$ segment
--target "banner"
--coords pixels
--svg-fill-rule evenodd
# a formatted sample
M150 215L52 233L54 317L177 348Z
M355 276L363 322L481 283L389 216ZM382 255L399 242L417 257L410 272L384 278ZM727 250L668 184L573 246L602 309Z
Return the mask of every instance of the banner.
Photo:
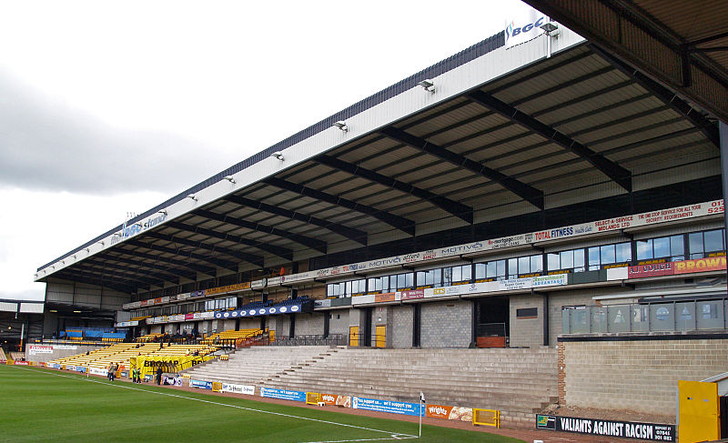
M32 345L32 344L27 347L29 357L30 356L40 354L52 354L54 350L54 347L50 345Z
M448 406L427 404L425 408L425 417L472 422L473 416L472 408Z
M249 385L239 385L235 384L223 383L221 392L227 392L241 394L250 395L254 395L255 386Z
M416 403L412 403L365 398L357 397L353 397L352 402L352 408L357 409L405 415L419 416L421 412L423 405Z
M540 429L611 437L667 442L675 442L675 425L670 425L649 423L620 421L541 415L536 415L536 428Z
M150 355L146 356L130 357L130 371L136 368L140 369L142 377L155 374L157 368L161 367L164 373L175 373L203 362L208 361L214 358L213 356L194 356L190 355L170 356L159 356Z
M321 394L321 401L327 405L334 406L339 406L349 408L351 407L352 400L352 396L348 396L329 394Z
M273 398L287 400L305 402L306 400L306 393L301 391L296 391L277 389L268 388L260 387L260 396L263 397Z
M107 376L108 371L105 369L97 368L93 367L89 367L88 373L92 375L105 376Z
M696 273L712 271L722 271L726 270L726 256L718 256L699 259L661 263L647 264L628 267L628 278L630 279L674 275Z
M509 48L527 42L539 36L544 32L539 26L549 22L549 18L537 10L532 8L506 23L505 31L505 47Z
M210 381L206 381L190 379L189 384L190 388L191 387L208 390L212 390L212 382Z

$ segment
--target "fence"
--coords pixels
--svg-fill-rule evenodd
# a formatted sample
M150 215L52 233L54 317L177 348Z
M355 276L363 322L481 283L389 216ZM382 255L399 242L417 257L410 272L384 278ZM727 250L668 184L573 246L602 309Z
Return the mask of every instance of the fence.
M668 303L635 304L615 305L599 307L595 306L585 307L571 307L562 309L562 320L563 334L607 333L640 332L644 333L653 332L691 331L708 330L727 330L726 322L728 306L728 298L720 299L672 302Z
M275 341L271 341L270 345L279 346L312 346L327 345L332 346L347 345L348 337L343 334L330 334L329 336L317 335L304 335L291 337L283 336L277 336Z

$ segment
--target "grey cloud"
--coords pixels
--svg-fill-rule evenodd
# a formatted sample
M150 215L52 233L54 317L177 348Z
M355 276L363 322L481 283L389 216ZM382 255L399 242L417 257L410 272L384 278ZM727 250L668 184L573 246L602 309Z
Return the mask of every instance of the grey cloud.
M131 133L110 127L92 116L70 111L67 106L40 97L0 71L0 186L34 190L57 191L91 194L108 194L147 190L175 193L197 183L235 162L208 153L203 143L164 133L144 132Z

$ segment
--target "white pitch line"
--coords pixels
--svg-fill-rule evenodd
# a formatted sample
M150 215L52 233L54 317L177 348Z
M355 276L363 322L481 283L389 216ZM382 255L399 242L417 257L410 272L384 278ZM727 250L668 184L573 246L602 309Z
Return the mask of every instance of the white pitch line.
M371 439L343 440L320 442L300 442L303 443L339 443L369 441L386 441L410 439L417 439L419 436L401 433L394 433L384 430L341 423L318 419L287 414L234 405L206 400L197 398L148 390L124 385L105 382L98 380L65 374L43 371L38 371L43 374L52 375L82 381L97 383L107 386L111 386L153 394L195 401L226 407L296 419L315 422L356 429L389 434L391 436ZM36 372L37 373L35 369L20 367L13 367L13 368Z

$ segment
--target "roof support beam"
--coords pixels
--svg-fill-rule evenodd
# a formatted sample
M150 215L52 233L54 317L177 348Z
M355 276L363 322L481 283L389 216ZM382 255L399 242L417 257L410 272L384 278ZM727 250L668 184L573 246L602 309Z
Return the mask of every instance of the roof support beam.
M243 237L216 231L211 229L188 225L181 222L171 221L164 224L168 227L206 236L249 246L285 259L289 261L293 261L293 252L289 249L252 240Z
M415 232L415 222L399 216L337 196L332 195L315 189L274 177L270 177L261 181L285 190L352 210L362 213L377 219L406 233L414 236Z
M620 71L634 80L639 84L657 97L672 109L692 122L717 148L720 144L717 126L698 111L696 110L676 94L636 69L593 44L589 44L590 48Z
M73 270L66 268L54 276L57 278L75 281L113 289L124 293L131 294L135 292L136 288L131 286L128 286L122 283L117 283L111 282L91 276L86 273L79 270Z
M115 275L118 278L148 285L161 285L162 279L159 280L143 276L145 272L117 264L96 262L84 262L80 264L80 271L88 272L89 274L102 275L102 279L108 278L113 279ZM109 277L104 277L105 274Z
M499 184L511 192L517 195L540 209L544 209L544 199L543 192L528 185L468 158L460 155L434 144L430 143L425 140L394 127L389 126L381 130L382 133L391 138L412 147L449 162L457 166L468 170L484 177Z
M157 232L146 232L145 236L167 241L196 248L226 255L255 265L259 267L264 267L264 262L263 257L257 255L245 253L201 242L191 240ZM216 258L212 263L237 272L238 268L236 263ZM206 260L210 260L208 257Z
M473 221L473 208L426 190L417 187L411 184L403 182L368 169L349 163L327 155L321 155L313 159L314 161L350 174L411 195L430 202L430 203L459 218L471 225Z
M293 211L277 206L269 205L265 203L240 196L233 195L223 198L226 200L243 206L261 210L265 212L300 221L325 228L333 232L355 241L363 245L367 245L367 233L357 229L334 223L308 215Z
M626 190L631 191L632 187L631 172L552 127L522 112L508 104L482 91L475 91L466 95L473 101L504 116L555 143L585 160L610 178Z
M215 268L197 264L192 264L187 261L164 257L152 254L144 253L136 250L134 251L123 251L126 253L139 257L169 264L185 268L208 275L215 276L216 272ZM162 247L140 241L136 239L128 239L123 243L130 245L148 249L159 252L175 254L179 256L187 256L191 258L198 258L188 254L184 254L171 248Z
M295 242L326 254L327 244L320 240L298 234L288 232L280 229L241 219L223 214L219 214L211 211L201 209L193 211L195 215L249 229L255 231L263 232L294 241Z
M116 261L136 266L142 266L146 268L154 269L156 273L169 281L178 283L178 281L181 277L194 280L196 277L196 273L190 271L178 269L173 269L153 263L140 262L137 256L131 258L124 256L109 254L106 259ZM129 250L121 250L112 252L120 254L124 254L124 253L132 255Z

